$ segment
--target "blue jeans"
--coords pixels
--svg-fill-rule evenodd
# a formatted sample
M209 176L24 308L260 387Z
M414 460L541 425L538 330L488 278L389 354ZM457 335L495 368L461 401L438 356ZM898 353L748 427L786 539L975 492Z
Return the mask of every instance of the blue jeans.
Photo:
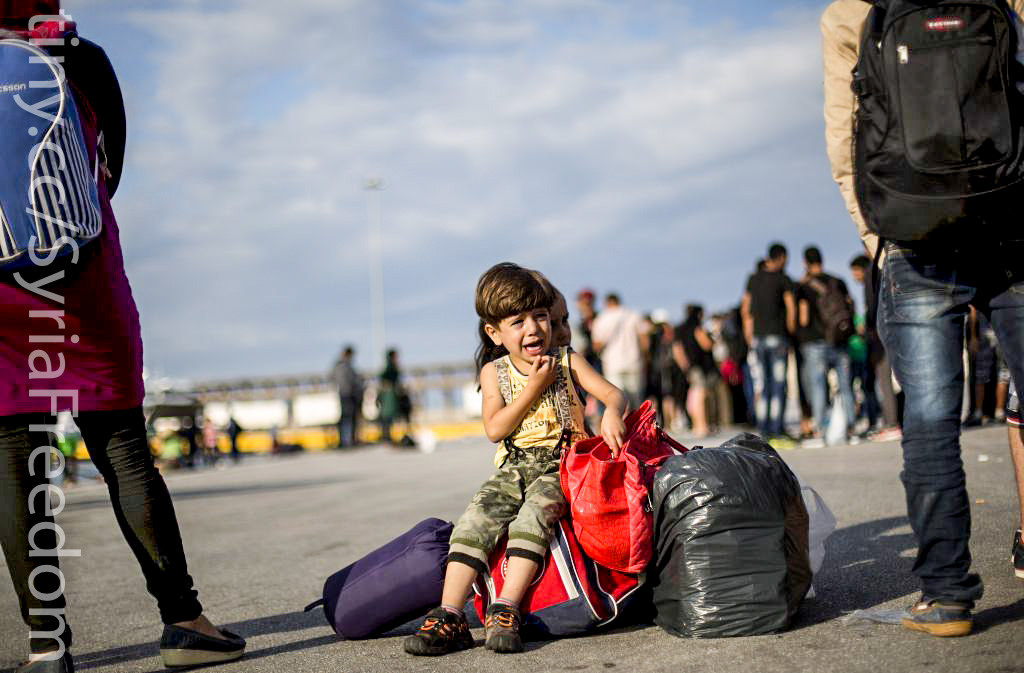
M756 398L753 377L753 370L748 358L742 363L742 383L744 395L747 407L747 422L753 425L757 425L757 415L755 405Z
M965 318L971 304L991 319L1014 380L1024 380L1024 244L991 244L983 248L954 251L933 246L888 243L879 296L879 329L894 372L905 393L903 440L904 467L900 476L905 488L909 519L919 545L913 571L920 579L924 599L938 598L971 604L983 594L980 577L969 573L971 558L969 547L971 516L960 449L960 419L964 379L962 360Z
M803 382L805 390L809 396L813 413L814 422L817 429L824 432L828 421L826 415L828 396L828 383L827 374L830 369L836 369L839 380L839 390L841 401L846 418L846 432L855 422L855 407L851 379L851 371L849 354L844 347L831 346L822 340L804 343L800 346L803 359Z
M787 338L775 335L754 337L751 347L758 370L755 374L756 396L756 415L759 432L766 437L784 434L784 420L787 392L787 374L789 347Z
M851 356L850 362L851 378L851 392L853 388L853 381L859 380L864 397L862 412L867 417L869 429L875 429L880 413L880 406L875 388L876 383L873 369L867 361L854 361Z

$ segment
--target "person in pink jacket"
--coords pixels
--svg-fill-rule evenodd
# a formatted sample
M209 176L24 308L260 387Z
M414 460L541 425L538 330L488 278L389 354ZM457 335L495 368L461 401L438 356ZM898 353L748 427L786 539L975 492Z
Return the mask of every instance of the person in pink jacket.
M205 617L189 574L171 498L150 454L143 411L142 350L139 316L125 272L116 220L109 204L121 176L125 136L124 106L116 76L102 48L76 35L74 24L59 14L59 1L0 0L0 36L41 44L64 70L80 117L91 164L98 166L98 190L103 229L99 238L83 245L76 256L47 268L42 266L0 275L0 540L30 636L31 658L18 672L72 672L71 639L59 558L82 554L53 518L64 506L49 506L56 487L48 482L63 469L50 452L57 412L72 412L92 459L106 481L118 525L137 560L165 625L161 650L166 665L207 663L241 657L246 642L234 634L218 629Z

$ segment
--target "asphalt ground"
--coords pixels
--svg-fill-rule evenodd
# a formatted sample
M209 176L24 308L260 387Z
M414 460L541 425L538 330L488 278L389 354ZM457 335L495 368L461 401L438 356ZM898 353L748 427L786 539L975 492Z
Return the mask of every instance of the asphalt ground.
M892 626L844 619L851 611L901 609L917 598L916 583L910 572L915 546L906 520L897 443L790 450L781 454L806 483L817 489L837 516L838 528L826 543L826 561L814 581L816 597L805 601L794 627L778 635L707 640L679 639L652 625L628 626L585 637L528 643L525 654L497 656L481 647L482 629L476 629L477 648L439 658L415 658L402 653L401 639L414 629L409 624L381 638L346 642L334 636L319 610L303 614L302 607L319 596L324 578L430 515L454 520L491 468L492 447L481 439L441 443L433 454L375 446L353 451L252 458L235 467L168 474L190 566L208 616L249 640L245 659L218 667L217 671L493 671L511 667L526 671L669 671L676 673L835 671L904 672L1024 672L1024 581L1014 578L1008 558L1018 510L1004 427L994 426L966 432L962 442L973 512L974 569L983 576L987 589L975 612L975 633L967 638L941 639ZM162 625L137 567L116 526L104 486L92 482L68 491L68 506L57 520L67 533L67 547L82 549L81 558L64 559L70 620L74 628L76 669L93 673L162 671L157 645ZM10 583L0 590L0 668L15 666L26 655L27 637Z

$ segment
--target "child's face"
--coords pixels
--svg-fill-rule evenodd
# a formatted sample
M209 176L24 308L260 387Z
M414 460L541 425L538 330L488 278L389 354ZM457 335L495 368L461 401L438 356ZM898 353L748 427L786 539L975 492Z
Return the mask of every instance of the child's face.
M503 319L496 326L488 324L484 327L496 345L503 345L508 351L511 357L523 364L531 365L536 358L545 354L551 345L551 326L549 309L545 307L522 312Z
M558 347L569 346L571 341L571 329L569 323L569 317L566 300L563 295L559 294L550 311L550 318L552 334L552 343L554 347Z

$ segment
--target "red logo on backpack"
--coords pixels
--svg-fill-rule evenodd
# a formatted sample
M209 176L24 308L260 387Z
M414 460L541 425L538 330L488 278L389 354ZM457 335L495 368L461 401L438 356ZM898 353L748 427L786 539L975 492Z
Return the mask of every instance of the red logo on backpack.
M948 32L962 30L966 25L965 19L958 17L948 16L946 17L937 17L926 20L924 25L926 30L934 32Z

